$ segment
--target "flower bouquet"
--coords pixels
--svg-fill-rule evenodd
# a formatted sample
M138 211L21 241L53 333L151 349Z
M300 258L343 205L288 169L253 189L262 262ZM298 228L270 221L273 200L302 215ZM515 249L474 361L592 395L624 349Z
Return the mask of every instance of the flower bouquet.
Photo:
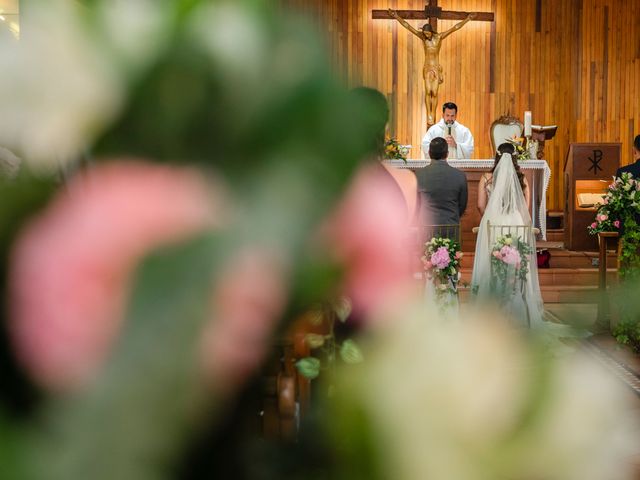
M620 220L616 219L612 219L606 209L602 209L602 212L597 213L596 216L595 221L587 227L589 234L596 235L600 232L615 232L619 231L621 224Z
M450 306L457 302L457 294L460 277L460 261L463 255L461 248L459 243L448 238L439 237L435 237L425 244L425 251L422 259L426 276L427 287L434 287L436 302L445 307Z
M510 233L497 238L492 249L491 262L491 292L499 298L506 299L511 297L520 290L518 287L522 287L526 282L529 271L529 257L532 253L532 249L530 245L522 241L520 237L515 237Z
M602 203L598 207L596 214L595 221L588 226L588 232L592 235L596 235L600 232L611 231L620 231L623 216L628 213L634 214L640 211L640 182L636 181L630 173L623 173L621 177L617 178L610 184L606 193L603 197Z
M408 154L410 147L404 145L400 145L398 141L394 138L390 138L385 142L384 149L384 153L385 159L390 160L402 160L406 162Z
M509 139L506 139L506 142L512 144L515 148L515 152L514 157L519 161L529 160L531 157L529 149L525 148L524 144L525 138L515 136Z
M640 245L640 227L639 223L640 207L640 182L633 178L632 174L623 172L622 176L614 179L603 198L602 202L598 207L594 222L587 227L589 234L596 235L601 232L619 232L622 240L622 249L619 257L621 278L626 279L639 273L640 259L638 252Z

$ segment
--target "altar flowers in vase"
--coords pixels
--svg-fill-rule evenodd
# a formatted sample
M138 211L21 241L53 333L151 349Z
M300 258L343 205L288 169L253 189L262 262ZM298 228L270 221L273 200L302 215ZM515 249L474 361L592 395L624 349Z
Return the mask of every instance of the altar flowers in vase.
M451 239L442 237L435 237L425 243L425 250L422 258L425 274L425 292L428 298L432 296L436 302L443 310L452 307L457 307L458 303L458 288L461 276L460 269L460 262L463 256L459 243Z

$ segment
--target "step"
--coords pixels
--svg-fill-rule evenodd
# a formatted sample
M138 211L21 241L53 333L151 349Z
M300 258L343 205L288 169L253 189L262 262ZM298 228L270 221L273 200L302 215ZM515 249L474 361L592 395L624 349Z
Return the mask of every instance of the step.
M550 242L564 242L565 240L565 234L564 229L547 229L546 234L546 240Z
M594 286L557 286L541 286L541 292L544 303L593 303L598 295L598 288ZM459 290L459 300L464 303L468 301L470 296L470 287L461 287Z
M549 269L538 269L539 283L542 286L597 286L599 273L597 269L593 268L553 268ZM615 285L618 281L617 268L607 269L607 285ZM470 282L472 275L472 268L462 267L461 272L463 281Z
M551 268L597 268L597 262L600 255L596 252L575 252L562 249L549 249L551 256L549 264ZM462 268L472 268L474 260L474 252L464 252L461 262ZM607 256L607 268L613 268L617 267L617 254L611 250ZM539 269L540 272L547 269Z

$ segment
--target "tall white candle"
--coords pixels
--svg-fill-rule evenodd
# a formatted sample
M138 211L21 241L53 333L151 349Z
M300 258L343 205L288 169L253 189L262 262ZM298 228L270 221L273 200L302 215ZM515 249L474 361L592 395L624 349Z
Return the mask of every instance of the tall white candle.
M532 116L531 111L525 111L524 114L524 133L525 137L527 137L531 136L532 130Z

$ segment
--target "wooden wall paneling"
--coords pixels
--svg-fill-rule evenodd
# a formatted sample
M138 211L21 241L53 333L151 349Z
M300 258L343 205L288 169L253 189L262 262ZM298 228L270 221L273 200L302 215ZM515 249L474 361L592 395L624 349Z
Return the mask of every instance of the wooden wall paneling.
M440 59L446 76L439 93L439 104L451 99L460 106L460 120L473 131L476 144L475 158L493 158L488 133L489 125L498 116L507 113L522 117L524 110L531 110L535 124L555 123L559 126L556 137L545 145L546 158L553 172L547 200L549 208L562 210L564 201L563 174L564 160L570 142L623 142L623 165L631 161L631 142L640 129L640 31L634 23L640 14L640 2L613 0L439 0L443 9L455 10L494 11L495 23L472 22L443 41ZM412 157L421 157L420 144L425 131L424 90L422 76L423 54L421 42L394 21L371 20L371 9L423 9L425 0L281 0L282 8L297 9L309 15L327 39L329 53L337 75L350 87L365 85L380 89L388 97L393 116L388 129L400 142L413 144ZM456 22L439 20L439 31L449 28ZM425 21L412 21L419 28Z

